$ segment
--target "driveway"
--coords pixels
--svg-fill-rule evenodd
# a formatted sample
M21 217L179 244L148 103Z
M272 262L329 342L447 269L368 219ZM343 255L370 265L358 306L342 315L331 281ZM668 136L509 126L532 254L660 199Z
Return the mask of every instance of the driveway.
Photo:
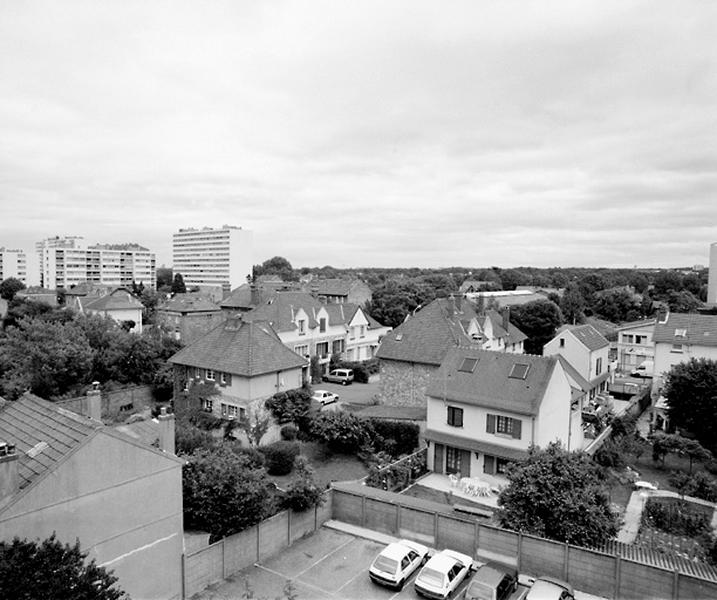
M340 384L325 382L311 384L314 390L320 389L329 391L338 395L340 399L340 403L359 406L364 406L374 404L374 398L379 392L379 383L377 380L369 383L354 383L344 386Z

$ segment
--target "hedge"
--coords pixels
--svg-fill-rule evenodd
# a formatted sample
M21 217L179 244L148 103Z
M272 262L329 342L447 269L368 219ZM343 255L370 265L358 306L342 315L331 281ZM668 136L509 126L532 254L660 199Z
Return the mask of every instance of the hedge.
M284 475L289 474L292 470L295 457L298 456L300 450L298 442L292 441L281 440L260 448L260 450L264 455L267 472L272 475Z

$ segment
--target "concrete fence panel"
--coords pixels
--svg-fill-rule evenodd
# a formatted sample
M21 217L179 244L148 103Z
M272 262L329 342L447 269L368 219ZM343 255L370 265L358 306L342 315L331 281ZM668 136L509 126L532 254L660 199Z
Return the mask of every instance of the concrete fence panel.
M514 564L519 554L518 548L519 542L519 534L493 527L484 526L480 526L478 532L477 557L486 560L500 560L509 564Z
M436 546L436 516L432 513L405 507L401 507L400 520L400 536L408 538L430 546Z
M197 552L186 557L185 562L185 597L189 598L209 586L220 581L224 578L223 571L223 543L220 541Z
M290 511L289 514L290 543L314 532L315 528L316 515L314 509L299 512Z
M390 534L394 534L398 532L397 519L397 506L393 505L380 500L376 500L367 498L365 502L365 511L364 526L372 530Z
M344 493L334 495L332 508L333 518L346 523L362 526L363 504L363 500L360 496Z
M289 518L286 510L263 521L258 525L259 537L259 560L263 559L278 553L289 545L288 536Z
M224 576L227 577L254 563L257 559L257 536L258 528L255 526L249 529L224 539Z
M673 589L675 582L675 572L669 571L626 560L620 560L619 575L619 588L617 594L618 598L669 600L673 598Z
M520 571L535 576L548 575L562 579L566 577L566 557L567 545L527 535L522 535L520 547Z
M696 599L707 598L713 598L717 597L717 591L714 584L688 575L680 574L677 583L677 598L688 599L692 598Z
M615 572L618 559L614 556L609 555L581 548L570 546L569 553L567 581L581 581L580 590L600 597L611 598L615 596Z
M324 499L325 501L323 505L315 509L316 517L316 524L317 528L327 521L333 518L333 506L334 496L330 489L324 493Z
M460 520L444 515L437 515L438 525L437 529L438 533L438 537L435 544L437 548L449 548L473 556L475 551L475 524L470 520Z

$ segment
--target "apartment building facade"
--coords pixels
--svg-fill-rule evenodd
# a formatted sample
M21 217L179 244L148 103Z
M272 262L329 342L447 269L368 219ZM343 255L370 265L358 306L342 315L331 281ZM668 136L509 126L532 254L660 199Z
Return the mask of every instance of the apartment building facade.
M27 258L24 251L17 249L11 249L0 246L0 281L10 278L14 278L23 282L26 286L29 285L28 279L27 262Z
M156 256L147 248L134 244L98 244L86 247L42 247L43 256L42 260L43 270L42 279L44 286L50 289L65 288L84 282L94 283L112 287L132 286L132 282L143 283L145 287L156 288Z
M182 229L173 234L173 268L175 273L181 273L186 286L205 286L220 287L227 292L247 282L247 277L252 275L253 261L253 239L251 231L234 226L225 225L220 228Z

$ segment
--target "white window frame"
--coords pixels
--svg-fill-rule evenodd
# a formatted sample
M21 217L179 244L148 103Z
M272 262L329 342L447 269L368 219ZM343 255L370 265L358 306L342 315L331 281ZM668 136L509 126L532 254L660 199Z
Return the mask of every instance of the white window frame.
M215 371L211 369L207 369L205 379L209 381L214 381L216 380L216 376Z
M227 373L223 372L221 372L220 375L220 380L221 384L226 385L227 383Z
M514 419L511 417L496 415L496 421L495 430L497 434L508 435L512 436L514 424L513 423Z

